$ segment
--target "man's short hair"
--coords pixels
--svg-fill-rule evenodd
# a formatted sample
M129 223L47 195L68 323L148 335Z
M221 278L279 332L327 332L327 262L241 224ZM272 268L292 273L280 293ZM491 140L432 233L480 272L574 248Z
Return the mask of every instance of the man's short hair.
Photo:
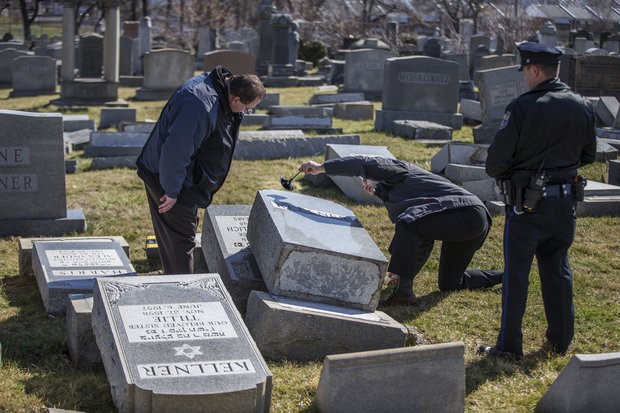
M258 98L262 99L266 93L265 87L259 78L253 74L241 74L233 76L230 82L230 93L235 96L239 97L241 102L245 104L249 104Z

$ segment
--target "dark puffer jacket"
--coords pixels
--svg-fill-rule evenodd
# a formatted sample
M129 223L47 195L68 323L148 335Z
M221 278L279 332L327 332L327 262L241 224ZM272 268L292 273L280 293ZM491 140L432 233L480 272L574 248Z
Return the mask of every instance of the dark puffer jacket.
M185 205L206 208L211 202L213 196L223 184L230 168L243 114L231 112L225 79L233 74L227 69L219 65L212 71L198 75L184 83L174 94L166 104L137 161L138 175L150 185L160 185L164 193Z
M480 206L486 208L480 199L464 189L441 177L416 166L403 161L381 157L351 156L325 161L324 165L327 175L357 176L374 180L379 182L375 189L375 194L381 198L393 224L399 221L411 222L430 214L460 208L472 206ZM487 211L489 223L491 218Z

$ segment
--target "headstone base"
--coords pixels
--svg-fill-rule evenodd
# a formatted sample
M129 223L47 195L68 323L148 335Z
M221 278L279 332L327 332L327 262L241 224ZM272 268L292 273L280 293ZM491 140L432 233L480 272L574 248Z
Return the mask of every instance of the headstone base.
M392 412L411 411L444 413L465 411L465 367L463 343L444 343L440 344L362 352L351 354L334 354L326 357L317 389L315 401L319 410L326 412L351 413L363 411L372 412Z
M58 92L54 89L38 90L17 90L13 89L9 94L9 97L13 98L16 97L25 97L34 96L49 95L53 95L57 93Z
M396 111L388 110L377 110L375 114L375 129L378 131L384 131L393 133L393 121L398 120L424 120L453 128L454 129L461 129L463 122L463 115L460 113L456 113L422 112Z
M136 91L135 99L140 101L168 100L175 90L158 90L142 88L138 88Z
M295 76L266 76L261 79L265 87L297 87L299 83L299 78Z
M70 357L74 364L79 367L88 367L93 364L101 363L101 358L92 329L91 321L93 302L92 294L69 294L68 299L66 318L66 325L67 345Z
M258 291L252 291L249 296L245 321L258 347L264 356L276 360L285 360L304 361L321 359L330 354L355 352L400 347L405 345L408 334L407 329L381 311L369 312L299 300L285 298Z
M85 105L98 106L108 102L118 100L118 83L110 82L104 79L93 78L91 79L76 79L69 81L62 81L61 88L60 99L52 101L53 104L62 106L73 105Z
M63 218L37 219L18 219L0 220L0 236L20 236L24 237L43 236L60 236L72 233L80 233L86 231L86 221L82 207L77 209L67 209L67 216Z
M120 85L124 87L127 87L138 88L142 86L144 78L143 76L139 76L121 75L119 78Z
M499 129L500 123L494 123L492 124L483 124L476 127L472 128L472 131L474 139L474 143L479 144L489 144L493 142L496 134Z

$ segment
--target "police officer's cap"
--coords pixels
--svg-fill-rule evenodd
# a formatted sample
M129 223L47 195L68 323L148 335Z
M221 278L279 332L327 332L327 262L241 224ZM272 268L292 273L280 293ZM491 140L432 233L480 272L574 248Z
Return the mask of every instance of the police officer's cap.
M518 48L521 60L521 64L517 71L522 71L523 67L530 64L558 65L560 62L560 57L562 53L559 49L535 42L523 42L516 46Z

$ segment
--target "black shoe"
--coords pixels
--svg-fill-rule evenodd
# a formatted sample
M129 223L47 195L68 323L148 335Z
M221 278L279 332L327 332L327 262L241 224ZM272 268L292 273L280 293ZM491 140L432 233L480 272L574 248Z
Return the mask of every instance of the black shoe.
M558 346L552 344L547 338L543 344L542 343L541 350L549 357L558 355L562 356L566 354L566 351L561 351Z
M379 306L413 306L417 305L417 299L415 294L407 295L402 295L395 292L389 296L385 299L379 301Z
M513 353L498 350L496 346L480 345L477 350L477 354L491 357L508 358L519 360L524 356Z

